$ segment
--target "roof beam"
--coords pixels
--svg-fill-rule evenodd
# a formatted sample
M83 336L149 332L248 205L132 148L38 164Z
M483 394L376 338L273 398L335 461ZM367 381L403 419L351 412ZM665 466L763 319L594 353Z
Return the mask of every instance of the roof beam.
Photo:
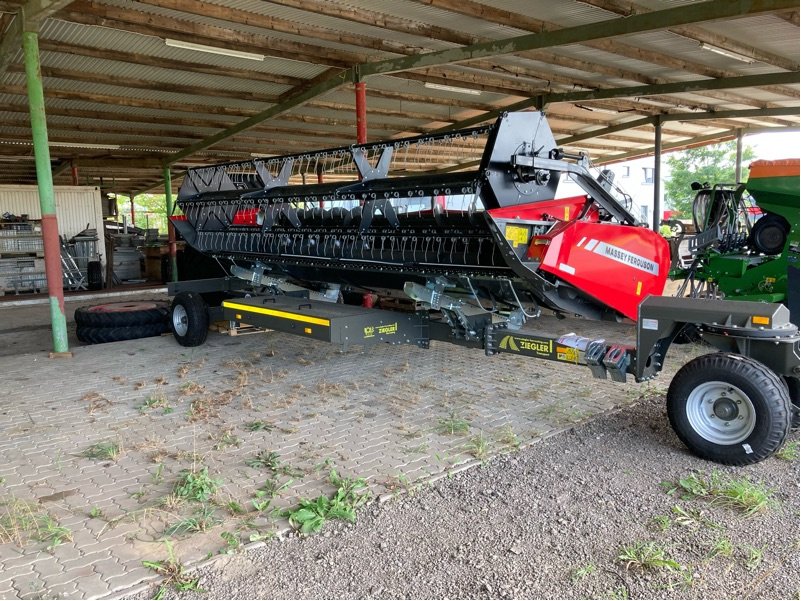
M137 53L133 53L104 48L97 48L42 39L40 43L40 50L74 55L155 67L162 69L171 69L186 72L191 72L251 81L260 81L292 86L299 85L305 81L301 78L253 70L232 68L228 66L220 67L193 62L170 59Z
M537 33L562 30L562 25L534 18L527 15L512 12L471 0L416 0L421 3L477 19L483 22L497 23L515 29ZM647 50L636 45L628 44L617 39L596 39L584 41L583 45L630 59L634 59L668 68L715 78L738 76L739 72L714 68L706 64L652 50ZM732 1L728 3L733 7L743 3ZM785 94L783 90L774 90L778 94ZM727 0L719 0L718 4L727 2ZM783 15L781 11L776 15ZM604 24L611 22L605 20Z
M701 113L693 113L683 114L679 113L660 115L656 117L648 117L613 125L608 127L577 134L561 140L561 144L570 144L580 141L594 138L654 123L657 118L662 121L681 121L715 119L724 119L751 118L786 115L798 115L798 107L786 107L784 108L756 109L738 110L729 110Z
M709 1L596 23L521 36L504 40L479 43L464 47L445 50L421 55L378 61L360 66L361 76L390 73L492 57L535 49L546 48L650 31L665 29L674 26L791 9L797 7L797 0L752 0L748 2L725 0L709 0Z
M225 139L254 126L266 120L279 115L314 98L334 89L345 83L352 81L354 74L353 69L341 71L339 75L325 80L290 97L282 102L267 109L231 127L224 130L167 157L165 163L170 164L189 156L200 150L206 149Z
M776 54L762 50L738 40L727 37L696 26L688 26L669 27L668 31L700 43L705 42L748 57L754 60L794 72L799 69L799 62ZM582 3L625 17L635 14L646 14L651 10L644 6L628 0L576 0Z
M523 101L458 122L453 126L458 129L485 122L496 117L501 113L535 107L542 107L552 103L649 96L668 93L689 93L707 90L728 89L765 85L798 83L800 72L783 72L777 73L714 79L709 79L622 88L614 88L582 92L574 92L559 94L547 94Z

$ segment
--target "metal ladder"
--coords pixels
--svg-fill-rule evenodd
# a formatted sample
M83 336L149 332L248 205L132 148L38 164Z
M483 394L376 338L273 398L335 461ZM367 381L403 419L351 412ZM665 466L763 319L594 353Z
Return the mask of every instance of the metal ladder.
M63 282L65 286L71 290L87 290L86 276L77 265L74 258L70 253L62 237L59 237L60 245L60 252L63 276Z

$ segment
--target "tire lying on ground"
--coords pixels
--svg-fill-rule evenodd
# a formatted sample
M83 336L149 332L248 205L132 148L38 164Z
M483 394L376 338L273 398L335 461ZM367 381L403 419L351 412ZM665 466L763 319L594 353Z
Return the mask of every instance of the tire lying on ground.
M169 331L169 304L161 301L123 301L78 308L75 312L76 336L82 343L95 344L128 340L157 336Z
M96 344L129 340L158 336L168 331L169 327L166 323L156 323L133 326L107 327L77 327L76 334L80 341L90 344Z
M76 325L95 328L112 327L128 327L148 324L167 323L169 312L169 306L167 302L157 301L125 301L123 302L114 302L79 308L75 311L74 317Z

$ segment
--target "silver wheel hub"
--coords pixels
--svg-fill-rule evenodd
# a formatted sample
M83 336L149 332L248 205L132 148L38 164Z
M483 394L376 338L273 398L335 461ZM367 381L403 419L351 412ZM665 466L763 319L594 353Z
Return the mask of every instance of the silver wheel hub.
M726 445L738 444L747 439L753 431L756 423L756 412L750 399L741 389L725 382L711 381L697 386L689 395L686 407L687 418L694 431L704 439L715 444Z
M188 316L185 308L181 305L177 305L173 308L172 315L172 320L175 333L179 336L185 336L188 331Z

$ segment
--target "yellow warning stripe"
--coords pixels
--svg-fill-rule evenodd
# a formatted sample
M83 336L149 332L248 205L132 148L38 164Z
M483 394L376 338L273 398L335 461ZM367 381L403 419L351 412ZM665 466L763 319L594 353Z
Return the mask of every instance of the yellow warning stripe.
M239 304L227 301L223 301L223 307L240 311L261 314L307 323L330 327L330 320L282 311L278 310Z

